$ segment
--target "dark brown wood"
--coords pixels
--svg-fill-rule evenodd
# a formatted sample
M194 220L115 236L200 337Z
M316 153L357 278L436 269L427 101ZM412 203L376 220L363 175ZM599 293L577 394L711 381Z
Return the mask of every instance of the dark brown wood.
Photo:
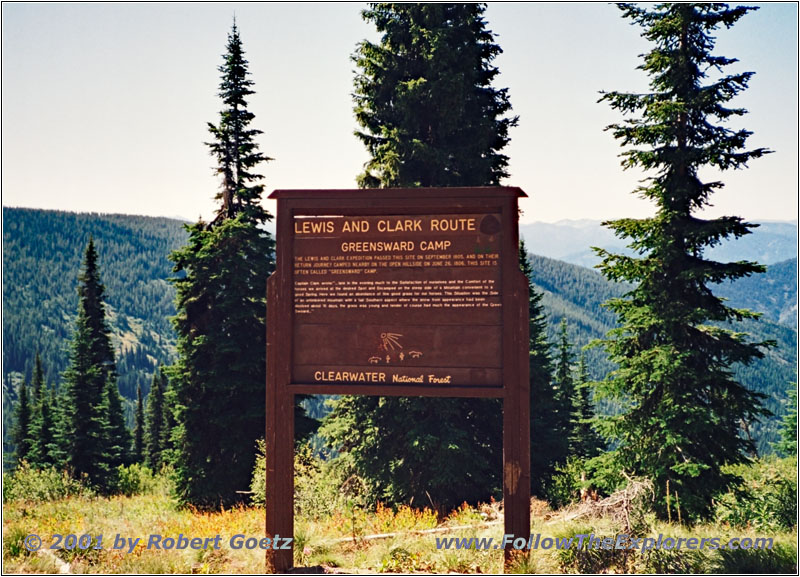
M508 359L509 379L515 379L516 386L508 387L503 405L503 484L504 506L504 533L528 541L530 536L530 399L529 362L527 354ZM514 294L514 298L519 321L507 325L507 333L513 340L509 349L527 350L529 341L528 304L528 283L523 274L519 273ZM504 550L504 570L509 570L527 552L513 549L509 544Z
M503 472L506 532L527 539L530 533L530 481L527 281L518 268L518 198L526 194L517 188L482 187L470 188L275 191L270 197L278 200L277 267L268 284L266 535L293 536L293 423L295 394L358 394L394 396L503 398L504 429ZM292 550L267 551L267 572L286 572L292 567ZM516 555L505 551L506 568Z

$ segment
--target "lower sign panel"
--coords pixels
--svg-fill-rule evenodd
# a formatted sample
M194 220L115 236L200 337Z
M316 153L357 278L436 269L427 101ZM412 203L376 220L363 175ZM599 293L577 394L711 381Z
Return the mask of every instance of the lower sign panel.
M309 325L297 325L294 336L293 382L309 384L352 383L476 386L502 386L502 336L500 327L495 325L477 326L404 326L396 328L376 325Z

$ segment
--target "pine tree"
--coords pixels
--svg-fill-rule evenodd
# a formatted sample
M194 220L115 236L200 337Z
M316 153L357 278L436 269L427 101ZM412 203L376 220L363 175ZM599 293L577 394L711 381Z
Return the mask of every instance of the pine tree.
M262 132L249 126L255 115L248 111L246 98L254 93L238 29L235 22L229 34L223 63L219 68L221 79L219 95L223 103L218 124L207 125L214 140L207 144L216 160L221 186L217 199L220 203L216 217L208 224L201 221L188 227L188 245L170 255L176 273L184 273L173 280L177 290L174 325L178 335L178 361L171 371L175 391L177 427L175 434L177 445L175 466L178 498L199 506L216 506L240 499L236 491L247 487L255 459L255 441L265 432L265 407L263 401L266 355L265 350L266 280L274 268L274 241L263 225L272 217L259 203L264 188L255 167L270 159L260 152L255 138Z
M552 384L553 367L550 352L550 345L547 340L547 324L542 301L542 293L536 290L533 284L533 271L524 241L520 241L520 268L528 279L529 299L529 341L530 401L531 489L533 495L544 498L546 494L546 488L554 471L555 465L566 458L563 439L556 424L556 406L555 389Z
M153 471L158 471L163 464L162 455L163 450L165 421L164 408L164 391L166 383L166 377L162 371L154 373L148 398L145 420L145 439L144 456L145 462Z
M132 459L134 463L142 463L144 459L144 445L145 425L143 399L142 395L141 384L137 388L137 403L135 415L135 420L132 453Z
M473 186L496 185L505 176L508 158L500 152L508 142L508 129L516 123L516 118L505 116L511 109L506 90L490 86L498 71L490 62L501 52L483 18L484 4L409 4L373 3L361 15L383 34L380 43L362 42L353 57L359 70L355 79L355 115L362 130L357 132L371 156L358 180L361 187ZM377 497L386 501L456 505L465 500L487 499L500 485L502 434L501 404L498 400L341 397L328 419L323 432L333 444L348 452Z
M792 382L788 390L787 401L787 410L782 420L779 431L781 439L776 445L776 449L785 456L797 456L798 414L798 407L797 384Z
M601 99L631 118L608 127L627 149L622 155L624 168L634 167L654 173L635 192L658 206L654 218L622 219L606 223L619 237L630 239L629 247L639 256L615 255L599 249L602 273L611 280L631 282L635 287L624 298L609 301L609 307L617 313L621 327L610 332L604 346L618 367L604 382L599 393L624 401L627 410L609 421L607 430L618 444L618 467L653 479L660 513L665 514L665 486L678 493L684 518L708 515L714 493L727 489L737 479L722 466L745 461L745 453L753 449L752 442L740 435L742 425L764 414L760 396L735 381L731 366L763 356L758 344L747 342L743 335L723 327L724 323L757 316L751 312L730 308L712 293L713 285L764 271L764 267L752 262L716 263L705 256L707 250L727 238L746 236L754 226L734 216L706 219L696 216L722 182L702 182L698 173L707 168L721 170L744 167L748 161L769 152L764 149L743 150L750 131L726 128L726 123L747 111L725 105L748 85L752 72L727 75L723 70L736 60L712 55L715 29L731 26L753 8L720 4L674 3L642 8L627 4L620 5L625 16L643 28L643 36L655 45L640 67L650 76L650 93L608 92Z
M15 448L15 459L17 464L29 459L32 444L31 439L31 411L29 399L28 388L24 380L20 384L12 438Z
M595 414L590 395L590 380L584 352L580 351L578 363L578 374L573 397L573 416L571 427L569 453L583 459L591 459L600 453L603 446L602 440L593 427Z

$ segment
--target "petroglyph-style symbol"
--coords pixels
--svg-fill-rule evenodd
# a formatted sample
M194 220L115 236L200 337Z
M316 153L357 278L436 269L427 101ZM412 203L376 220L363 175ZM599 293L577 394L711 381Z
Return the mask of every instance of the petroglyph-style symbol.
M380 357L374 356L373 356L368 359L368 360L370 364L377 364L381 361Z
M391 351L395 350L395 347L402 349L403 348L398 339L398 338L404 336L401 334L385 332L380 334L381 343L380 348L385 351Z
M422 352L414 350L408 352L410 357L415 359L419 358L424 355L423 354Z

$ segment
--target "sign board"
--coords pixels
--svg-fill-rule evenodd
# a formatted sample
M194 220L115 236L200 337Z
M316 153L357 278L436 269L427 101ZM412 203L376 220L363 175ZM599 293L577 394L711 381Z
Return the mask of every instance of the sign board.
M527 281L518 268L518 198L525 194L518 188L483 187L469 188L276 191L270 196L278 201L277 267L268 284L267 483L267 534L288 534L292 531L293 394L353 394L460 397L495 397L504 399L504 489L513 490L507 497L525 504L506 508L506 526L517 515L513 534L527 537L529 532L528 311ZM291 553L268 552L268 569L285 572L291 565Z

